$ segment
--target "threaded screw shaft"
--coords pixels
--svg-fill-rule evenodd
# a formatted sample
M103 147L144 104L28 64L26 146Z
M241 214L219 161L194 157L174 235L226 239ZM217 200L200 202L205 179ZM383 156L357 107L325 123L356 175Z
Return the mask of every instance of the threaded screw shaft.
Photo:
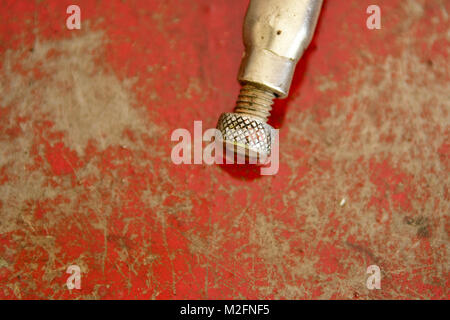
M256 118L266 123L270 114L275 97L275 94L270 91L257 87L251 84L246 84L242 86L240 91L234 112Z

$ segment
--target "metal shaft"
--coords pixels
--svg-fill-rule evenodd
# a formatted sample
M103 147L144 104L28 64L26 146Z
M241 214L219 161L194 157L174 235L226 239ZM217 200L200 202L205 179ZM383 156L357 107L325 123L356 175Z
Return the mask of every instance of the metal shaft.
M253 83L275 93L279 98L287 97L295 69L297 63L312 39L322 4L322 0L251 0L247 12L244 23L243 34L245 52L239 73L238 79L242 84Z
M271 107L275 98L284 98L288 96L296 65L312 39L322 4L322 0L251 0L247 12L244 23L243 36L245 51L239 72L238 79L242 87L233 113L226 113L221 115L217 127L224 137L224 142L228 147L233 146L239 150L251 151L258 154L266 156L270 155L272 127L266 123L270 115Z
M275 99L275 94L270 91L260 88L254 86L250 84L245 84L241 89L236 105L234 112L246 115L260 119L262 121L266 122L270 114L272 107L274 97Z

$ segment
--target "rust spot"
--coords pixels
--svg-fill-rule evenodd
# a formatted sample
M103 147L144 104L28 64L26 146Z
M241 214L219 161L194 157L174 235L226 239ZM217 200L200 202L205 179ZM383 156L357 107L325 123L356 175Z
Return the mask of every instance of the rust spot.
M415 218L408 216L404 218L404 222L409 225L417 227L417 237L422 238L429 238L431 234L430 230L429 219L426 217L420 216L416 218Z
M429 238L431 233L428 225L426 225L418 228L417 232L417 236L420 238Z

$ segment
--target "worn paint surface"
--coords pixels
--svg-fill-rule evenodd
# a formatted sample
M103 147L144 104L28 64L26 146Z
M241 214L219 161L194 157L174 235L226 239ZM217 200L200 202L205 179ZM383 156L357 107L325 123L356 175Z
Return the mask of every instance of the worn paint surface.
M248 1L213 0L189 1L76 1L82 11L82 30L68 31L65 26L66 8L72 1L44 1L2 0L0 10L0 298L97 298L169 299L184 298L227 298L352 299L417 298L448 299L450 282L448 248L449 239L450 103L449 59L450 1L441 0L377 0L382 12L382 29L371 31L366 28L366 9L373 1L326 0L314 40L299 65L289 99L277 102L270 123L280 129L280 171L276 176L261 177L250 167L193 165L175 166L171 161L171 132L178 127L193 130L193 120L202 120L204 129L214 127L220 112L231 111L239 88L235 79L242 52L241 24ZM373 263L382 269L381 291L366 289L366 268ZM77 264L82 270L82 290L67 290L67 266Z

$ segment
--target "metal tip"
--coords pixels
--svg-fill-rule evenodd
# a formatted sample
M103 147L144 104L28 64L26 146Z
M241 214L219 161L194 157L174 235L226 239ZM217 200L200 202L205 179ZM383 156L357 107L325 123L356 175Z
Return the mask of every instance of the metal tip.
M217 128L221 133L223 143L227 149L247 158L265 158L270 157L273 139L272 127L259 119L250 116L237 113L225 113L220 116L217 126Z

